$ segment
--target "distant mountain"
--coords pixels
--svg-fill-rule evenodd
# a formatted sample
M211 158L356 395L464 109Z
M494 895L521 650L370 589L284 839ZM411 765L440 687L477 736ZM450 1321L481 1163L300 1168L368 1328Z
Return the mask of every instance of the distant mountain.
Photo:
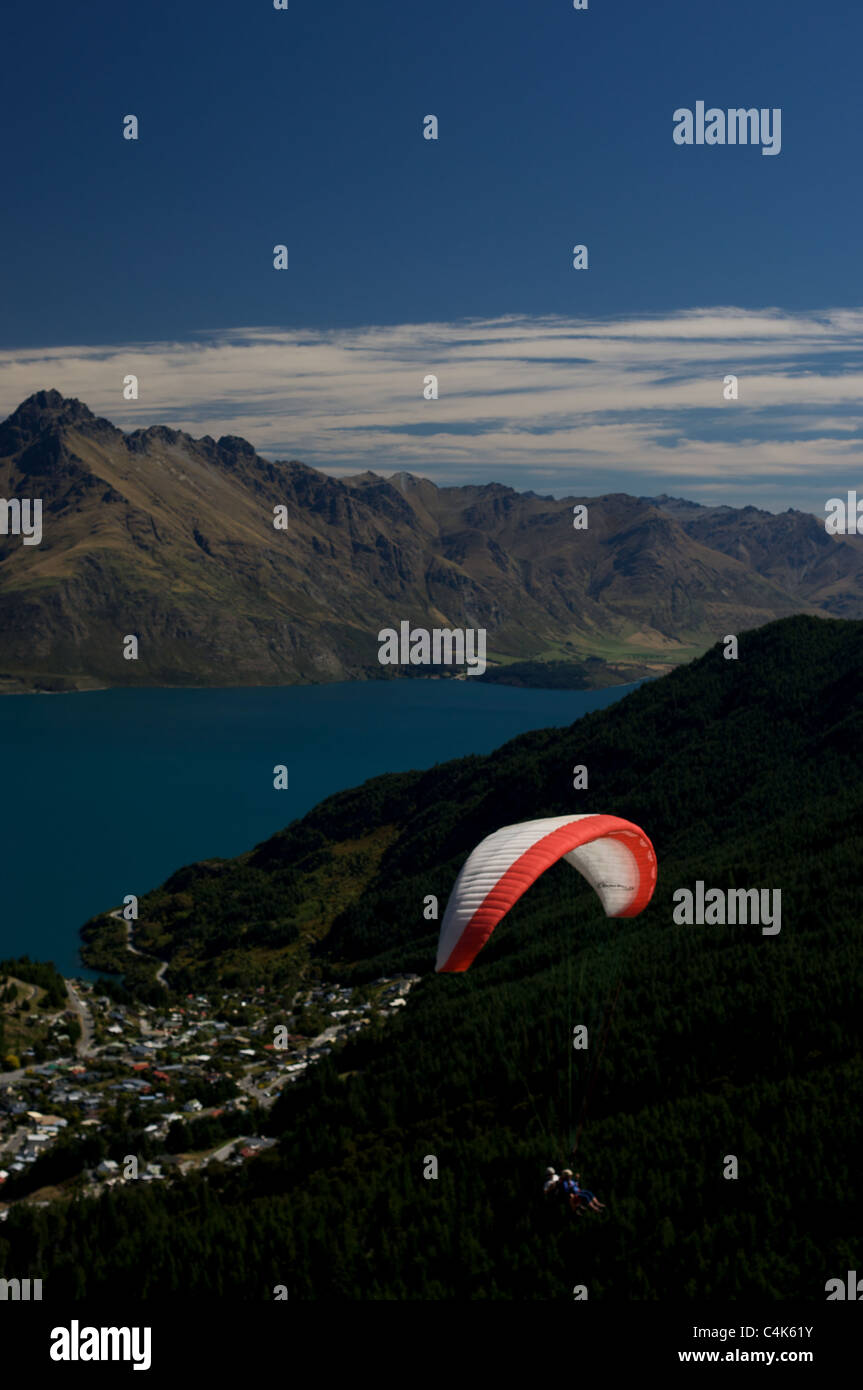
M404 472L387 479L370 472L338 480L296 462L268 462L240 437L198 438L160 426L124 433L77 401L46 390L27 399L0 427L0 497L43 500L43 537L40 545L24 545L20 536L0 535L0 689L92 687L102 685L217 685L272 684L379 676L377 632L406 620L419 627L487 628L490 659L605 663L590 679L613 682L689 659L723 636L796 612L863 616L863 545L858 537L830 538L815 518L799 512L774 514L623 495L555 500L497 485L440 488ZM589 506L588 530L573 530L572 507L580 501ZM123 637L139 637L139 660L124 660ZM273 529L274 507L288 506L288 531Z
M790 510L778 515L754 508L709 507L663 496L655 499L641 499L676 520L690 537L751 567L790 594L833 615L852 618L861 616L861 562L863 555L859 537L840 538L842 545L835 547L822 522L810 514Z

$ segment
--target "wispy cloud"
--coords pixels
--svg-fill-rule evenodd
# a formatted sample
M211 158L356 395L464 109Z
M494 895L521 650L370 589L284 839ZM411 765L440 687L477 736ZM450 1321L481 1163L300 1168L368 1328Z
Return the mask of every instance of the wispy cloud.
M501 481L559 495L607 490L652 492L671 487L704 500L753 501L776 508L807 505L818 511L836 490L863 482L859 457L863 424L863 309L801 314L716 307L659 317L609 321L518 317L321 331L248 328L200 334L190 341L141 343L128 346L66 346L0 354L0 412L7 414L29 393L52 385L127 429L163 422L196 435L242 434L269 458L296 458L333 473L415 471L442 483ZM123 401L123 378L131 372L139 377L140 400ZM739 401L723 401L723 378L729 373L739 377ZM439 400L424 400L423 381L431 373L439 379Z

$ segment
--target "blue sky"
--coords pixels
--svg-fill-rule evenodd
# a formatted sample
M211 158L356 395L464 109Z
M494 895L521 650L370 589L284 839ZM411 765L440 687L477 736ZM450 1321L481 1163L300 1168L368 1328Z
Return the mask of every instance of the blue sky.
M92 0L83 8L53 1L14 12L6 21L2 128L6 199L0 231L0 411L42 386L57 386L126 427L166 421L200 433L244 433L270 457L297 457L337 472L406 467L444 482L500 480L542 491L673 491L707 500L818 507L841 484L854 485L860 429L860 327L854 311L860 302L862 12L836 0L728 0L721 8L701 0L592 0L584 13L565 0L435 0L295 0L281 13L268 0L129 6ZM680 147L672 140L672 112L700 100L717 107L782 108L782 153L766 158L757 147ZM740 400L727 409L720 392L723 372L740 372ZM122 401L124 370L141 371L140 400ZM440 400L422 402L424 372L440 373ZM573 244L589 245L590 269L572 270ZM289 245L290 270L272 270L272 247ZM122 140L122 116L139 116L140 140ZM421 138L425 114L439 116L439 141ZM560 327L565 351L556 356L548 325ZM704 325L708 337L693 344L692 322Z

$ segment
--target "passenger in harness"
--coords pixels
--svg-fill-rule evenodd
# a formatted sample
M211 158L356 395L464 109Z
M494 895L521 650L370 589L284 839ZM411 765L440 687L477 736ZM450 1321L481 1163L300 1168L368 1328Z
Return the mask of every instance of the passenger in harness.
M586 1208L598 1212L605 1208L605 1204L600 1203L594 1193L581 1186L580 1181L580 1174L573 1175L572 1170L566 1169L561 1174L563 1192L573 1213L580 1216Z

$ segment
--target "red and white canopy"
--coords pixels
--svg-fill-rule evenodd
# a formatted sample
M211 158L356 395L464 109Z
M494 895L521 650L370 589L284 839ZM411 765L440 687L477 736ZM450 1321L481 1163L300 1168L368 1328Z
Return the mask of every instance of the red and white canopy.
M436 967L437 972L461 972L468 968L503 916L546 869L563 857L582 874L599 896L607 917L635 916L649 904L657 880L657 860L650 840L637 825L615 816L589 814L546 818L506 826L485 838L469 855L450 894L441 927Z

